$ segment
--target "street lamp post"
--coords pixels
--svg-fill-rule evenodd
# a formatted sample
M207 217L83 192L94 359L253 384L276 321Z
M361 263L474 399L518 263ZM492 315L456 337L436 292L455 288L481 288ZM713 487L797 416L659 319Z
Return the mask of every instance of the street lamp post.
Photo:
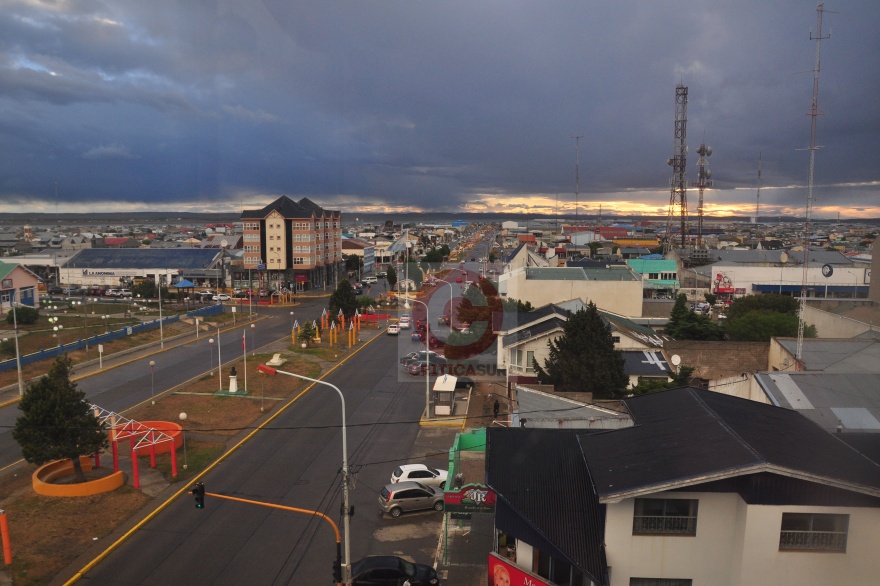
M155 405L154 392L154 373L155 361L151 360L149 363L151 372L151 405Z
M159 315L160 337L160 348L164 350L163 318L162 313L162 302L161 293L162 281L165 279L158 278L158 295ZM157 277L161 277L159 274Z
M186 470L188 466L187 459L187 451L186 444L185 429L184 424L187 418L187 414L184 412L179 413L179 418L181 422L181 430L183 446L184 454L184 460L183 469Z
M209 341L210 349L209 356L210 354L210 374L212 377L213 373L213 349L214 339L210 337Z
M347 438L345 402L344 395L338 387L328 382L280 370L262 364L257 367L260 372L270 375L278 373L327 386L335 390L339 396L341 401L342 427L342 442L343 460L342 464L343 484L343 510L344 546L344 557L342 567L342 576L344 585L350 583L351 577L350 552L350 524L351 508L349 502L349 474L347 454Z
M251 323L250 326L252 337L252 356L255 356L255 324Z
M19 346L19 335L17 321L17 303L15 300L15 295L16 291L12 291L11 300L13 316L15 340L16 360L18 380L19 392L20 396L23 396L23 391L24 389L21 364Z
M105 334L110 332L109 331L109 325L108 320L107 322L109 316L107 315L102 315L101 318L105 325Z
M404 307L409 310L412 307L409 303L418 303L424 306L426 310L426 329L425 333L426 357L426 390L425 417L430 418L430 319L428 305L423 302L416 300L411 300L407 298Z

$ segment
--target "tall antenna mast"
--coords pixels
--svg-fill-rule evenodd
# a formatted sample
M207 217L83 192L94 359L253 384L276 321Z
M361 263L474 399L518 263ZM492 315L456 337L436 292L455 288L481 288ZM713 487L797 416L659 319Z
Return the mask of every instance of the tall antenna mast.
M759 159L757 169L757 179L756 202L756 209L755 213L754 222L756 224L758 223L759 213L759 202L761 185L762 177L762 153L759 152Z
M699 190L698 217L698 225L696 247L702 249L703 222L704 210L703 204L704 200L704 190L708 187L712 187L712 173L708 166L708 158L712 153L712 148L704 143L702 143L696 152L699 154L698 164L698 174L696 186Z
M688 214L686 194L686 156L687 152L686 139L688 88L680 84L676 86L675 135L674 156L667 161L669 165L673 167L673 175L670 182L671 188L669 211L666 232L666 252L672 250L672 225L675 217L680 217L680 232L682 249L686 246L688 226Z
M573 137L576 141L576 182L575 205L575 226L577 225L578 217L579 188L579 143L580 135Z
M799 317L796 357L797 364L799 369L803 367L802 358L807 293L809 254L809 244L811 232L811 221L814 198L813 194L814 184L815 153L820 147L816 145L817 123L817 118L821 113L818 106L821 40L830 38L830 33L827 37L822 37L822 24L824 8L824 3L820 3L817 7L817 36L810 35L810 40L816 40L815 64L813 75L812 105L810 110L807 114L811 119L810 153L808 187L808 195L805 210L805 222L803 246L804 251L802 281Z

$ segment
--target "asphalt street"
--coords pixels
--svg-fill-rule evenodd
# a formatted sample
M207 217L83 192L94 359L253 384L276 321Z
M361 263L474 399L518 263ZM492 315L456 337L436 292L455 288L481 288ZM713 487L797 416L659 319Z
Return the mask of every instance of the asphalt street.
M195 510L192 497L185 492L86 574L82 581L103 584L311 584L330 583L331 567L336 552L333 532L327 524L311 516L206 497L206 509ZM349 463L356 481L350 497L355 510L351 530L352 561L369 554L389 553L402 554L430 564L436 548L442 514L434 512L410 513L397 520L382 515L377 506L378 493L398 463L406 461L419 434L419 420L425 400L422 379L400 374L397 357L409 340L381 335L324 378L341 389L345 398ZM340 396L324 385L316 385L204 477L206 491L323 512L340 522L342 441ZM433 464L444 466L450 438L438 439Z

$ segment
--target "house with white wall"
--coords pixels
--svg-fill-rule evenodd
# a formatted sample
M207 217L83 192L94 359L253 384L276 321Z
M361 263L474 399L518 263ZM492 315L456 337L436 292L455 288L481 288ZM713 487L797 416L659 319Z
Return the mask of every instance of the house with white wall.
M793 410L688 387L625 399L634 426L598 432L536 429L496 428L487 429L486 482L496 495L495 524L507 547L498 551L509 563L547 583L611 586L744 586L748 585L801 586L805 584L874 584L880 572L880 560L875 546L880 538L880 467L877 462ZM872 440L876 452L878 434Z

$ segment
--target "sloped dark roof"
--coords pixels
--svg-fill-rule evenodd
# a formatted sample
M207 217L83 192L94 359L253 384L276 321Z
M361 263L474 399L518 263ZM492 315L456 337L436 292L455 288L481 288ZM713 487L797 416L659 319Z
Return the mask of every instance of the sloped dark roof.
M606 584L607 564L604 551L605 511L594 490L577 438L583 431L511 428L487 428L486 460L487 483L497 494L496 525L499 530L508 532L557 557L565 559L576 566L598 584Z
M640 350L631 351L626 350L622 351L625 362L625 371L627 375L636 375L661 376L665 375L671 370L662 353L658 351Z
M522 242L514 249L504 258L504 264L508 263L517 256L522 249L526 246L526 242Z
M564 328L566 320L555 317L548 320L540 322L532 326L524 328L513 333L503 337L503 344L505 348L523 341L538 337L555 330Z
M298 203L287 196L282 196L277 199L263 208L256 210L243 210L241 216L242 219L264 219L273 211L277 210L284 218L309 218L313 215L320 216L325 213L329 215L339 215L338 211L324 209L307 198L302 198Z
M696 388L687 387L630 398L625 401L636 423L634 427L581 437L581 444L602 502L615 502L624 498L749 474L765 472L802 479L873 496L880 496L880 466L873 462L795 411Z
M223 250L184 248L166 249L140 248L136 249L114 248L87 248L79 251L61 266L67 268L114 269L139 269L162 268L187 269L208 269L223 255Z

